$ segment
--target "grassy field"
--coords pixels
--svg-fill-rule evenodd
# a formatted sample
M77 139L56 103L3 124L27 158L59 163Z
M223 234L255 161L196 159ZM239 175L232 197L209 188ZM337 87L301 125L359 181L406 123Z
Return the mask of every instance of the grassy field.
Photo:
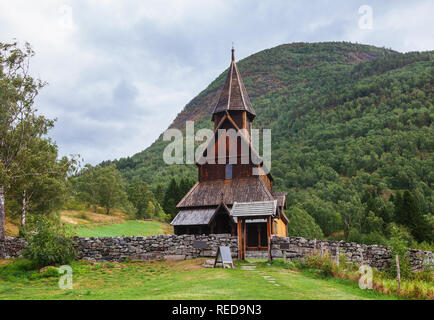
M96 213L90 210L61 210L60 220L70 226L73 233L79 236L88 237L121 236L146 236L162 234L173 234L173 227L168 224L157 221L129 220L123 211L113 209L110 215L105 214L103 208L98 208ZM19 222L17 219L13 220L7 218L6 223L6 234L9 236L18 236Z
M173 233L170 225L166 224L156 221L146 221L130 220L118 224L104 225L85 225L74 228L74 231L77 235L85 237L97 237L120 236L146 236L162 234L168 234Z
M76 210L64 210L61 214L61 221L70 225L74 233L77 235L85 237L97 237L120 236L146 236L162 234L169 234L173 233L173 229L169 224L156 221L128 220L124 213L118 210L113 210L111 214L107 215L99 212L95 213L90 211Z
M348 281L333 278L323 279L308 273L290 270L274 264L268 267L265 263L258 263L255 271L242 270L238 262L236 269L207 269L202 267L203 259L173 262L167 261L116 263L73 262L72 266L74 274L73 279L73 290L59 290L57 277L45 277L37 271L26 271L29 262L22 260L6 265L7 261L0 262L0 299L161 299L192 299L196 300L211 299L223 300L232 299L283 299L287 300L300 299L306 300L317 299L395 299L397 297L359 289L357 284ZM264 276L274 279L274 284L267 280Z

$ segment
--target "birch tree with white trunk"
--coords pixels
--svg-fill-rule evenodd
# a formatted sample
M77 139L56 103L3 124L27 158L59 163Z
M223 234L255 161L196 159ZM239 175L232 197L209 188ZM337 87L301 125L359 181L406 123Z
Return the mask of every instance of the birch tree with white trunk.
M22 50L17 43L6 44L0 43L0 241L5 239L5 208L8 190L16 178L29 173L23 171L22 165L25 160L25 150L34 138L44 136L52 126L54 122L36 114L36 110L33 105L36 97L40 89L44 87L46 83L42 82L41 80L32 78L29 73L29 62L34 53L30 46L27 42Z

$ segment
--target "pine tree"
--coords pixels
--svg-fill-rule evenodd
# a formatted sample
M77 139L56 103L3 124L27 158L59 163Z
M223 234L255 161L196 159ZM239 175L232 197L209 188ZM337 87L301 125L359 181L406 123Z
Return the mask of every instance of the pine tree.
M156 189L155 192L155 197L161 207L162 206L164 201L164 192L163 188L161 184L159 184Z
M419 204L416 198L410 191L407 190L402 194L398 192L395 198L395 222L409 228L413 236L416 240L420 242L425 241L432 241L432 228L429 224L427 220L423 215L420 209Z
M164 197L163 206L165 213L169 214L173 218L176 216L177 212L176 205L177 205L180 193L179 186L175 179L173 178L172 178L167 189Z

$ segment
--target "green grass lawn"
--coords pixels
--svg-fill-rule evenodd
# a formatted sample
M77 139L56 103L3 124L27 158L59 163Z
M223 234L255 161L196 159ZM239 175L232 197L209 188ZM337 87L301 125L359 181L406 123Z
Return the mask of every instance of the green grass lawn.
M170 226L156 221L148 221L128 220L122 223L107 225L81 225L74 228L74 232L79 236L86 237L100 237L123 236L146 236L171 233L169 230Z
M237 262L237 269L207 269L202 267L203 259L173 262L166 261L116 263L104 263L74 262L72 266L74 274L73 279L73 289L64 291L58 288L58 277L41 277L37 271L25 271L27 262L22 260L8 265L0 266L0 299L192 299L196 300L211 299L223 300L230 299L385 299L396 299L395 296L381 294L373 291L362 290L358 288L357 284L347 281L333 278L323 279L308 273L286 269L279 265L268 266L264 263L259 263L255 272L241 269ZM263 276L271 276L279 286L267 281Z

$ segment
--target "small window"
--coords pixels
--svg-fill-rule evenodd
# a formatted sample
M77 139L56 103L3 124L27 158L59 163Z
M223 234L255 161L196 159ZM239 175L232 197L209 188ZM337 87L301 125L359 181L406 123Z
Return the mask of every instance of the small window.
M232 179L232 164L227 164L226 167L226 179Z

